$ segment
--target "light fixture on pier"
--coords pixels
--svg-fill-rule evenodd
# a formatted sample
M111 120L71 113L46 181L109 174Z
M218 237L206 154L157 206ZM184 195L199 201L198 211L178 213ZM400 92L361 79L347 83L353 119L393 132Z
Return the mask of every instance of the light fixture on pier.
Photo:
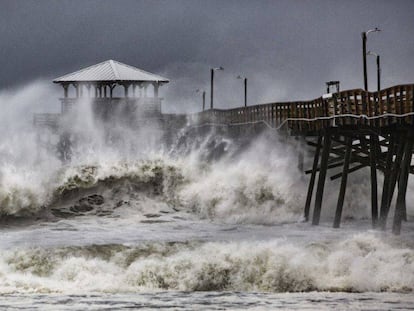
M244 106L247 107L247 78L240 75L236 77L238 78L236 79L242 79L244 82Z
M221 65L220 67L212 68L211 69L211 86L210 103L210 109L213 109L214 105L213 106L214 89L214 71L220 70L224 70L224 69Z
M367 35L374 32L378 32L382 31L377 27L369 30L365 32L362 32L362 36L363 54L363 61L364 79L364 88L367 92L368 90L368 86L367 67L366 56L367 54L366 49Z
M379 92L381 89L380 83L381 77L380 57L380 55L373 52L368 50L367 55L375 56L376 57L377 71L377 91Z

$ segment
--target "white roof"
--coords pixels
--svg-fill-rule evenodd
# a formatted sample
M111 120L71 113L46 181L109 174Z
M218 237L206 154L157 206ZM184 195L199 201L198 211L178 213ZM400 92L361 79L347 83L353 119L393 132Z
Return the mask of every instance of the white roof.
M80 70L60 77L52 81L55 83L70 82L88 82L109 81L118 82L123 81L146 82L169 82L169 80L160 76L153 74L129 65L124 64L120 62L112 60L108 60Z

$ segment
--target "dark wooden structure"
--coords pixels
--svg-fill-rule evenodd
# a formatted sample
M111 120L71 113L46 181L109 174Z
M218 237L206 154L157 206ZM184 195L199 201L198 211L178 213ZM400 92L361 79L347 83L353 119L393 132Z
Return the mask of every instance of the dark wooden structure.
M400 234L402 220L406 220L406 197L408 177L410 173L414 173L414 168L411 164L414 136L414 84L394 86L377 92L368 92L360 89L341 91L309 101L303 101L265 104L224 110L216 109L208 110L191 116L191 124L234 125L265 123L272 128L289 131L293 135L317 138L315 142L307 142L316 148L312 169L306 172L311 174L304 212L305 219L309 220L314 189L316 182L316 191L312 219L312 224L319 225L325 183L328 169L343 167L342 172L331 177L331 179L341 178L340 188L333 227L340 227L348 174L366 167L370 167L371 195L371 211L373 227L385 228L393 196L396 191L396 204L393 222L393 233ZM384 174L381 198L378 202L378 183L377 176L378 170Z

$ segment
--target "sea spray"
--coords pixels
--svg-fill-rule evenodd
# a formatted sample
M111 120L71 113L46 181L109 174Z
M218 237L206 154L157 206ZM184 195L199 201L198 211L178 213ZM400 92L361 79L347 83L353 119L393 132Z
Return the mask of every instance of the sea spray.
M108 152L84 159L77 158L72 162L62 166L57 164L49 169L44 161L30 169L20 167L8 170L4 167L0 180L4 183L1 194L2 201L1 210L4 215L27 215L34 214L45 208L61 209L69 194L76 194L73 200L81 200L83 195L98 194L112 188L119 189L127 201L133 191L148 195L160 195L159 200L170 203L177 208L193 212L200 217L219 222L269 224L300 221L306 192L306 178L297 170L295 161L292 161L292 147L282 148L282 144L271 138L263 136L249 146L240 149L230 140L225 140L229 151L213 162L206 162L201 159L202 155L207 153L206 149L195 149L181 156L153 152L140 159L121 159L114 153ZM347 208L345 214L361 218L366 217L366 207L362 209L353 203L354 209ZM329 199L335 192L327 192L325 213L329 215L334 201ZM122 189L125 181L129 181L130 189ZM362 188L358 186L357 190L364 194ZM114 202L113 207L122 199Z

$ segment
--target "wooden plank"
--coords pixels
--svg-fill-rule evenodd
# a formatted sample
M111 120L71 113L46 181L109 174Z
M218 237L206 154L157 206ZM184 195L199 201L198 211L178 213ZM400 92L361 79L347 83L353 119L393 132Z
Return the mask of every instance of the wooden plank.
M351 168L347 171L347 174L357 171L360 169L361 169L367 166L366 164L360 164L356 166ZM330 180L334 180L338 178L342 177L342 173L337 173L339 174L336 174L330 177Z
M340 158L341 162L328 165L327 168L329 169L338 167L343 165L345 163L341 160ZM306 176L307 174L311 174L313 171L313 169L309 169L311 170L306 170L305 172ZM318 166L317 171L320 171L320 169Z

